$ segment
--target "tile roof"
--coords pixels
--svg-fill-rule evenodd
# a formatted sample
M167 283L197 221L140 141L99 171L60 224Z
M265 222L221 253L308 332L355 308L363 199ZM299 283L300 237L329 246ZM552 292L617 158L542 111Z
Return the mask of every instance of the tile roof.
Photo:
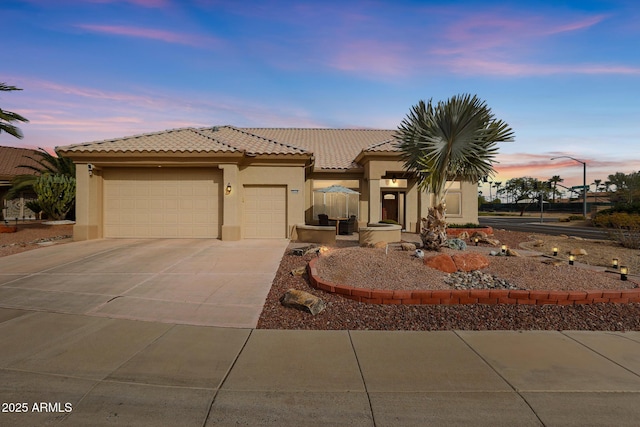
M337 129L315 128L243 128L245 131L268 138L303 148L314 153L316 167L322 169L350 169L360 167L353 161L362 150L388 151L398 151L389 144L380 149L370 148L393 140L394 130L366 129Z
M203 128L187 128L167 130L158 132L68 146L57 148L60 153L109 153L144 152L153 153L218 152L277 155L314 155L316 169L351 169L360 167L354 160L363 151L390 152L397 151L393 139L394 130L365 129L274 128L239 128L231 126L215 126Z
M38 163L24 156L28 156L38 158L37 154L37 150L13 147L0 146L0 179L9 180L16 175L25 174L35 174L35 172L26 168L19 168L18 165L31 165L37 167L41 167Z
M232 126L220 126L218 127L201 128L197 131L205 135L222 141L242 151L253 154L312 154L304 149L285 142L276 140L262 135L253 133L248 129L237 128Z
M202 133L192 128L182 128L121 138L99 141L56 148L60 153L84 153L88 152L99 153L108 153L147 152L151 153L170 152L174 153L195 152L239 152L236 148Z

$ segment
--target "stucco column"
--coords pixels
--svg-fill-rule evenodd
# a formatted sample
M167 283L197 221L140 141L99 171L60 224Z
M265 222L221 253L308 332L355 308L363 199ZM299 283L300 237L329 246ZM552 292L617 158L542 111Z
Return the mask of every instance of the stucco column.
M369 223L377 223L382 219L381 208L380 179L369 179Z
M88 163L78 163L76 166L76 223L73 230L73 239L76 241L94 239L103 237L102 224L102 194L103 182L101 170L92 166L92 171L89 173Z
M220 200L222 204L222 218L219 219L221 223L221 238L223 241L230 240L241 240L241 234L240 196L241 186L238 179L238 168L237 164L225 164L218 167L223 171L222 194ZM227 193L227 185L231 185L231 191Z

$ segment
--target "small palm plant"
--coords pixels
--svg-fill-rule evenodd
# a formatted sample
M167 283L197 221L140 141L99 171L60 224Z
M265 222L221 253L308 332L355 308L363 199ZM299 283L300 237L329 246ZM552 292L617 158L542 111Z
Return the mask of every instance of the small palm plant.
M464 94L455 96L434 106L431 99L427 103L420 101L400 124L395 134L401 151L405 169L415 174L420 190L433 193L435 200L434 206L429 208L428 216L422 220L421 238L426 249L438 251L447 240L446 225L446 209L445 198L450 185L455 181L477 182L484 177L493 176L495 172L493 166L497 152L496 143L514 141L514 134L511 128L504 122L495 118L490 108L475 95Z

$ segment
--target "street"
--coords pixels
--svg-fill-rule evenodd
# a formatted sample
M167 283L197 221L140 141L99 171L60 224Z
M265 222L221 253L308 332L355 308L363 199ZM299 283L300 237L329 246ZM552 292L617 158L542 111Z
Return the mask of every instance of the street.
M590 227L566 226L558 224L558 218L550 217L543 217L542 224L539 217L503 217L494 216L492 217L479 217L479 224L489 226L495 229L500 229L554 235L559 235L563 234L568 235L591 239L609 239L607 231L601 229Z

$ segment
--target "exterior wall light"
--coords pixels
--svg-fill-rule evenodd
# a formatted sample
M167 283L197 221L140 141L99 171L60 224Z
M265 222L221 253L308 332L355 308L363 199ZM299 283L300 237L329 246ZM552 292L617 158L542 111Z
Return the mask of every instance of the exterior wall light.
M553 255L556 256L558 255L558 247L553 247Z
M569 265L574 265L574 261L575 257L574 255L570 255L569 258Z
M612 261L612 268L614 269L618 269L619 263L619 262L618 258L613 258Z
M229 195L231 193L232 189L231 185L232 184L228 183L225 189L225 195Z
M395 183L397 182L397 178L396 175L393 175L392 178L392 183L396 184Z
M627 266L620 266L621 280L623 281L627 281L627 279L628 271L629 271Z

